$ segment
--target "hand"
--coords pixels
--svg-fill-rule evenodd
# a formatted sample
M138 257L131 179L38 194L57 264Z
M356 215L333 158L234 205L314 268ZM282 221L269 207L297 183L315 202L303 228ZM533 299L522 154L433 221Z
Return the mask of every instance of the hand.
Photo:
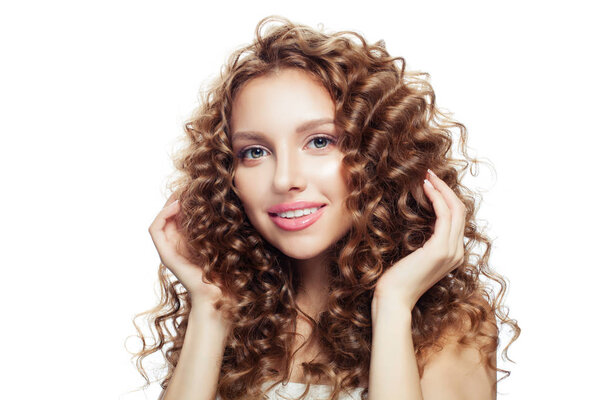
M384 273L378 280L375 292L375 296L379 298L392 299L411 310L421 296L441 279L464 262L464 233L466 218L466 207L447 184L429 170L428 179L433 186L426 182L424 184L424 192L433 204L436 220L433 233L429 240L420 248L397 262Z
M149 232L161 259L161 263L167 267L177 278L183 285L191 296L193 304L209 304L212 306L222 295L221 289L215 285L203 281L201 268L189 261L190 255L185 246L184 239L178 229L175 218L180 210L179 202L175 200L175 193L167 201L166 205L158 214L152 223L149 228Z

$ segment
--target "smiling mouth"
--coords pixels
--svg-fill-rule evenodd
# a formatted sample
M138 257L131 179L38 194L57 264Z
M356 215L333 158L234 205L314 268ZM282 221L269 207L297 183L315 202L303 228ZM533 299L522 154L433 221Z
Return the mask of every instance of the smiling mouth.
M304 215L296 217L282 217L277 214L269 213L269 217L273 223L281 229L288 231L299 231L309 227L318 221L324 213L323 208L326 206L324 205L317 208L314 212Z
M292 219L305 217L305 216L313 214L314 212L312 213L311 213L303 215L296 217L288 217L290 218L285 217L281 217L281 218ZM318 207L312 207L317 209L315 212L316 212L320 209L326 206L326 204L324 204ZM273 217L279 216L278 215L278 213L271 213L269 212L268 214ZM292 211L291 209L290 211ZM295 211L294 209L293 211Z

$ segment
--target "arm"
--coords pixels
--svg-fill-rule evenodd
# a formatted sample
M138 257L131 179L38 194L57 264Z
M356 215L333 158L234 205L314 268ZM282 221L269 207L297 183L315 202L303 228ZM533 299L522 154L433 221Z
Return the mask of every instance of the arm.
M215 302L224 297L221 289L214 284L204 281L201 268L191 263L185 243L175 218L181 207L174 193L154 220L149 229L150 234L160 256L161 262L177 277L191 296L192 303L183 345L174 371L167 388L160 396L160 400L214 400L226 341L231 325L214 306Z
M375 296L372 303L373 333L369 379L369 400L388 399L423 400L423 394L420 386L418 369L414 351L411 329L411 313L409 309L397 307L391 299Z
M369 381L369 400L384 400L391 399L414 400L444 399L448 400L481 399L495 399L495 379L490 380L491 374L485 366L485 360L479 360L478 349L449 342L426 363L422 379L420 378L412 340L411 312L419 298L430 288L464 261L464 234L466 215L466 207L444 181L430 171L424 185L424 192L432 203L436 216L433 234L423 246L392 265L378 280L372 303L372 318L373 336Z
M165 400L215 400L218 380L229 327L211 306L200 304L192 307L181 353L172 377L166 390L161 398Z
M393 297L382 294L374 297L372 305L373 329L373 337L369 381L369 400L390 399L415 400L442 399L449 400L496 400L496 372L486 366L485 360L481 359L478 348L458 344L456 335L449 337L442 350L431 355L420 379L413 345L411 327L411 311L399 303Z

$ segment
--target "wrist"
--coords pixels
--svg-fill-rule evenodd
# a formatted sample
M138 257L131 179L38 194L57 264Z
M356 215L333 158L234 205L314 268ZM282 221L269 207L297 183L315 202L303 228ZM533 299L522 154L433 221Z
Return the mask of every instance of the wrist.
M414 302L408 299L400 293L396 291L390 290L386 290L376 289L373 296L372 307L385 308L391 308L398 311L407 312L410 314L415 304Z
M377 321L382 320L390 322L394 321L410 325L412 320L412 308L402 301L400 297L389 294L377 293L373 298L371 306L371 314L373 327L377 326Z
M221 329L225 333L229 332L231 326L231 322L226 319L220 311L215 308L213 304L206 302L192 302L192 305L189 318L200 321L203 323L208 324Z

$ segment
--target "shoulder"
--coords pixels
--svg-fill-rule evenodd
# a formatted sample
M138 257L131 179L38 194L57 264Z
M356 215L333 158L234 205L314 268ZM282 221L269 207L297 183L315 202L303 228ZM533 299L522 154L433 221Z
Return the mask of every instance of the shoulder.
M472 301L486 309L486 320L480 323L479 328L480 335L474 341L467 341L461 340L465 333L470 330L471 324L468 319L464 321L462 328L447 333L440 342L440 346L430 352L425 361L421 383L424 399L496 399L496 370L489 366L487 359L489 357L494 368L496 367L497 330L494 313L490 305L483 297L479 296Z

